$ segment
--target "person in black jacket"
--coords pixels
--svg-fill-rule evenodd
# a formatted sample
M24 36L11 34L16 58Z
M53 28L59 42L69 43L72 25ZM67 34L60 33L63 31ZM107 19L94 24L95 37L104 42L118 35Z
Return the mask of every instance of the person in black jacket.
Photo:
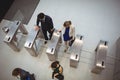
M15 68L12 72L12 76L14 76L21 80L35 80L34 74L30 74L30 73L20 68Z
M43 14L45 13L42 13L38 14L37 18L37 22L36 23L37 27L41 28L40 27L39 24L41 21L41 27L44 37L46 41L45 42L46 45L47 41L48 40L50 40L52 36L54 29L52 18L50 16ZM48 31L49 33L49 37L48 39L47 33Z

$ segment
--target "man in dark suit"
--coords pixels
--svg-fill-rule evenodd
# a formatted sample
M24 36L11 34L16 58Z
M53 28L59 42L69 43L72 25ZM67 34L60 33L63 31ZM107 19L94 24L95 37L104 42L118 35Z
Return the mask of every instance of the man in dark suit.
M54 28L52 18L50 16L43 14L45 13L40 13L39 15L38 13L36 25L40 28L39 24L41 21L41 27L45 40L45 45L47 42L47 40L50 40L54 31ZM49 33L49 37L48 39L47 32Z

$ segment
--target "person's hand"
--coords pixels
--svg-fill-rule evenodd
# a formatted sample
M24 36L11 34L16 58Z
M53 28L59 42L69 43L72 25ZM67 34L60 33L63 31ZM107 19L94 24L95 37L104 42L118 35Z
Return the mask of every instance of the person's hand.
M58 32L61 32L61 30L58 30Z
M55 75L54 73L54 77L55 79L58 74L57 72Z
M50 30L53 32L54 30L54 28Z
M34 26L34 28L36 31L40 29L39 26Z

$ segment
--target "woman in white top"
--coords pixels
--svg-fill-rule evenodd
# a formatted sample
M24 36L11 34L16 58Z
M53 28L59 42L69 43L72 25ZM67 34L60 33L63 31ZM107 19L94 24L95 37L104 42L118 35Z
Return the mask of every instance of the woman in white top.
M64 52L66 52L69 47L70 40L71 41L75 39L75 27L73 27L71 21L65 21L61 30L58 31L61 32L62 30L63 34L63 39L65 43L65 47L66 45Z

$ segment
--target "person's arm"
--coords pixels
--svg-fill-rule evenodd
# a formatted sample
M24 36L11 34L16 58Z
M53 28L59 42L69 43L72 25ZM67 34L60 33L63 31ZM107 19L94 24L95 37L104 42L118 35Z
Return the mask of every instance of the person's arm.
M72 40L76 39L75 38L75 27L72 27Z
M39 22L40 22L38 16L37 18L36 25L34 27L35 30L39 30L40 29Z
M37 16L36 26L39 26L39 18Z
M55 73L54 76L55 77L58 75L63 73L63 68L61 66L59 69L59 73Z
M61 66L59 69L59 73L62 74L63 70L63 68Z
M49 17L48 22L50 26L51 29L55 28L54 27L53 23L52 18Z

